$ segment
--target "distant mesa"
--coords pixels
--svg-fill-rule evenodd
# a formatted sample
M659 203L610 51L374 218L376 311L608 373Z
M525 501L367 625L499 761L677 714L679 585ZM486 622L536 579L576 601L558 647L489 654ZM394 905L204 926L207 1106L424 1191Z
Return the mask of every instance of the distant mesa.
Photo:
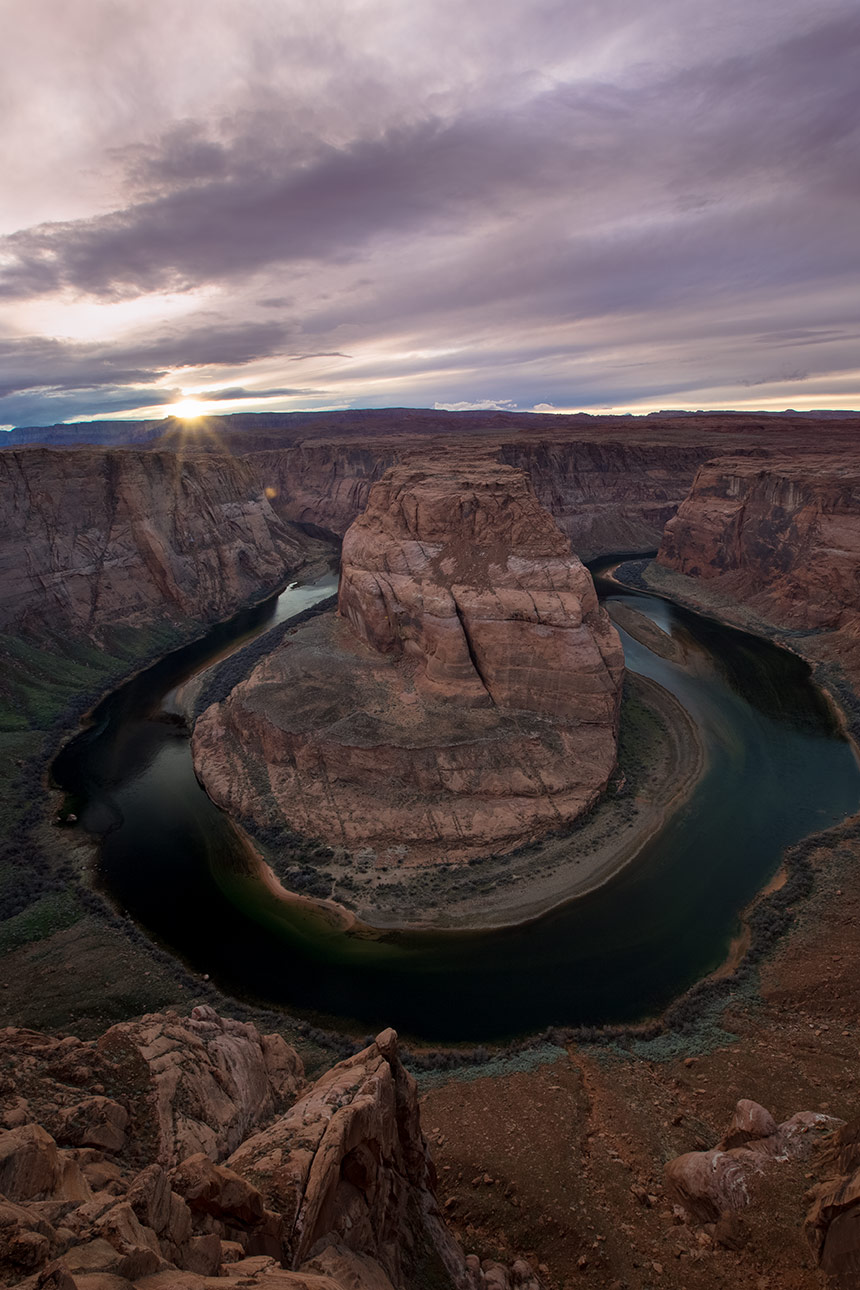
M365 849L409 863L454 860L509 849L567 826L597 801L615 768L623 662L620 640L597 599L591 578L548 512L541 508L525 472L490 461L418 461L391 468L370 490L368 506L344 537L338 615L308 623L256 668L225 702L208 709L197 724L193 744L197 769L212 797L227 810L263 827L279 820L302 834L351 850Z

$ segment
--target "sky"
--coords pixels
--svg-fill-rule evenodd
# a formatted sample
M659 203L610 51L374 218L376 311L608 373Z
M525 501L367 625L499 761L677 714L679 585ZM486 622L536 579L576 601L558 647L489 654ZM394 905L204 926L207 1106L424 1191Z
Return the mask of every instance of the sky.
M854 0L415 0L4 0L0 68L0 426L34 425L94 417L152 418L196 413L398 406L644 412L665 408L860 408L860 9Z

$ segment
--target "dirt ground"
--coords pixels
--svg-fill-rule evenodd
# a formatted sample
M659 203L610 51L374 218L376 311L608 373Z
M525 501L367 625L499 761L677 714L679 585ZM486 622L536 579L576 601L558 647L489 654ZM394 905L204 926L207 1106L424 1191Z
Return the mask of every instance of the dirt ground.
M860 992L860 848L855 842L821 850L815 857L816 885L791 934L761 970L759 989L741 996L721 1017L715 1042L703 1043L701 1035L669 1056L662 1040L630 1052L573 1046L550 1065L471 1081L448 1081L423 1093L422 1116L440 1173L439 1201L465 1248L484 1257L527 1257L552 1290L588 1285L615 1290L811 1290L822 1283L803 1229L810 1188L833 1172L822 1152L802 1162L778 1162L758 1181L743 1217L739 1248L730 1248L713 1229L681 1219L663 1190L663 1164L682 1153L714 1147L726 1130L737 1100L748 1097L765 1105L779 1122L804 1109L850 1120L860 1112L858 999Z

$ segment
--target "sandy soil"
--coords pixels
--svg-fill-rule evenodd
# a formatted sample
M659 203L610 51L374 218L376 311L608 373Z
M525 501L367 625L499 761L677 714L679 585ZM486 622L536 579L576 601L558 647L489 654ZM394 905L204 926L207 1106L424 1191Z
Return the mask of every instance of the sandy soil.
M645 615L628 605L611 601L605 605L613 622L624 630L634 639L659 656L672 662L683 663L686 653L682 646L671 636Z

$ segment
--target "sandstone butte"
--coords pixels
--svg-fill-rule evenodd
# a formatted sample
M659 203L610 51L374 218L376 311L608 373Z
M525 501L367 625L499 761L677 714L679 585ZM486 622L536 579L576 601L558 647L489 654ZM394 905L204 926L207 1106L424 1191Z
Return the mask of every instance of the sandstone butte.
M419 461L391 468L370 490L368 506L344 538L338 617L307 624L262 662L225 702L211 706L196 724L193 741L196 769L213 799L235 815L265 827L282 820L299 833L354 851L364 848L414 864L506 850L566 826L591 807L605 789L615 766L623 661L619 638L598 601L590 576L521 471L492 461L456 461Z

